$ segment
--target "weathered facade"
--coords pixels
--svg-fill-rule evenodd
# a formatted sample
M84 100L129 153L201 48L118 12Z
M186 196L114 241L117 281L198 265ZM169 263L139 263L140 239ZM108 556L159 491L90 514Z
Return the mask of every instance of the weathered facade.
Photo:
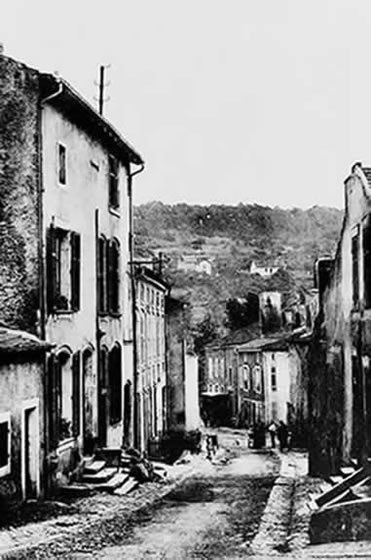
M138 419L139 449L148 451L149 442L153 440L159 441L167 426L167 403L165 329L165 298L168 287L159 274L150 269L139 266L136 269L137 358L138 385L137 389L138 399Z
M231 424L245 428L260 421L267 424L273 420L277 422L281 420L290 425L293 435L295 445L306 447L308 427L308 384L307 357L310 334L303 329L298 332L282 333L272 336L259 336L259 328L240 329L219 342L206 347L207 363L205 385L202 395L203 414L212 423L218 422L226 425Z
M196 356L191 353L187 347L188 342L187 319L187 305L182 301L168 295L165 302L166 318L166 348L167 396L167 425L169 430L179 429L194 430L200 427L198 376L198 361Z
M312 419L310 466L313 474L327 474L335 471L353 456L364 462L369 454L369 441L371 430L371 263L371 171L358 163L352 167L350 176L345 180L345 215L335 258L320 260L317 264L317 279L320 291L320 307L310 359L310 415Z
M228 335L222 339L206 346L205 350L206 356L206 364L203 385L201 388L201 406L203 419L212 423L221 423L222 425L239 424L239 408L240 404L238 374L238 349L240 345L246 343L250 340L258 335L261 327L257 324L250 327L237 330Z
M44 418L45 409L43 380L45 357L48 346L33 335L20 331L0 327L0 509L4 510L7 506L16 501L43 496L45 491L44 468L45 451Z
M141 158L105 119L99 115L66 81L49 74L43 74L4 56L0 56L0 118L2 123L0 137L0 189L1 195L0 224L3 242L0 247L0 319L11 326L27 329L55 346L47 359L46 392L49 413L46 417L46 446L50 471L58 484L67 482L83 455L92 453L96 446L118 446L130 440L132 427L131 413L132 359L131 311L128 300L129 226L129 202L127 193L131 188L132 165L142 165Z

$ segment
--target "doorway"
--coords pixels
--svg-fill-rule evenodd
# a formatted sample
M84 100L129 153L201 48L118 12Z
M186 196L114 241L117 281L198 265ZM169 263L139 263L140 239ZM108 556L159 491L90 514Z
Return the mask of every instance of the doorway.
M105 347L101 349L99 358L100 360L100 366L98 372L98 437L100 446L105 447L107 443L108 410L108 351Z
M24 498L29 499L36 498L39 493L39 438L38 405L26 405L23 414L23 444L22 448L23 468L23 482L22 486Z
M94 419L95 415L95 401L94 397L95 389L93 370L93 358L91 349L86 349L83 353L82 358L83 376L83 447L85 455L91 455L94 453L95 441Z

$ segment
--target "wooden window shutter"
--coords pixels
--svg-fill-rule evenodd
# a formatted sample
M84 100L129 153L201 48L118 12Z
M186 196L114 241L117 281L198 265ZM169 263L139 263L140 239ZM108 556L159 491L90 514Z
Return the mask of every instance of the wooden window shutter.
M60 392L61 390L60 367L58 358L53 353L48 357L47 368L47 372L48 380L47 378L48 387L47 387L49 411L48 412L50 449L54 449L57 445L59 440L60 405Z
M119 313L119 294L120 272L119 268L120 264L119 249L119 244L115 241L111 241L109 245L108 252L108 291L109 311L112 313Z
M80 431L80 352L78 351L73 355L72 368L73 381L72 404L73 409L72 412L73 419L72 421L73 435L75 436L79 435Z
M121 420L122 416L122 371L121 348L117 345L115 345L109 354L109 386L110 408L110 422L113 424Z
M371 223L369 215L364 223L363 230L363 253L364 275L364 296L365 306L368 310L371 306Z
M113 261L112 265L113 269L113 299L112 304L114 312L119 312L120 304L119 306L120 283L120 261L119 244L115 242L113 244L113 256L112 254Z
M113 293L114 291L114 259L113 254L114 250L114 246L113 242L108 243L107 260L107 277L108 299L108 308L109 312L114 311L114 307L113 303L114 297Z
M80 289L81 249L81 238L79 234L75 232L71 232L71 307L73 311L78 311L80 308Z
M52 225L47 229L46 248L46 275L47 297L47 313L52 314L55 310L56 303L57 277L57 268L58 264L57 260L56 237L56 232L54 226Z
M104 237L100 237L98 241L98 262L97 266L98 284L98 308L101 313L105 313L108 309L107 282L108 275L107 262L107 242Z

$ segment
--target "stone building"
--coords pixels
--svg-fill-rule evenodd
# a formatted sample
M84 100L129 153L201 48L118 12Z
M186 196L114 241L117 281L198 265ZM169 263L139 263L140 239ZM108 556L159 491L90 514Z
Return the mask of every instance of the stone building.
M371 425L371 219L371 169L363 167L359 162L352 167L350 176L345 180L345 214L335 257L322 259L317 264L317 281L320 294L320 310L317 318L310 358L310 378L309 383L311 430L310 468L313 474L325 474L334 473L344 463L355 457L362 463L369 457Z
M167 412L166 407L167 403L165 331L165 298L169 288L160 275L151 269L141 266L137 266L135 275L136 283L137 366L138 422L138 447L143 451L147 451L151 441L159 441L167 426Z
M308 419L308 380L307 357L310 333L303 329L299 332L283 332L269 336L261 336L259 324L233 332L225 338L206 347L206 369L203 390L201 397L203 419L215 424L228 425L232 424L241 427L246 427L260 421L267 424L273 420L278 422L282 420L290 425L296 445L303 446L307 445Z
M5 508L15 501L43 496L45 491L44 468L45 453L44 416L45 411L44 392L44 372L45 354L49 347L46 343L39 340L36 336L20 331L0 327L0 508Z
M187 319L186 315L187 305L182 301L168 295L165 302L166 316L166 338L167 400L167 425L169 430L180 428L187 430L194 430L200 427L199 395L198 384L198 358L192 354L187 347L188 340Z
M132 340L128 282L129 242L129 201L127 192L131 193L133 166L142 164L142 159L106 119L99 115L91 105L63 79L28 67L8 57L0 56L0 191L1 195L0 222L2 242L0 246L0 320L10 326L26 330L55 345L47 360L46 383L48 410L46 417L46 448L48 455L57 462L56 483L66 483L82 456L91 453L96 446L119 446L130 438L131 423L124 415L124 386L132 380Z

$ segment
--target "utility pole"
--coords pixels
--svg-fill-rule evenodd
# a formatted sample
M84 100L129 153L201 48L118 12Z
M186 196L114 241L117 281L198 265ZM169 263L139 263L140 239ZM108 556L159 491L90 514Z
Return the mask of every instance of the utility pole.
M111 66L109 65L101 65L99 69L99 83L95 82L95 83L98 87L98 99L96 98L98 102L98 110L100 115L103 115L104 107L104 103L109 100L109 97L105 98L104 94L106 86L107 88L109 84L109 82L105 83L105 70L109 68Z

